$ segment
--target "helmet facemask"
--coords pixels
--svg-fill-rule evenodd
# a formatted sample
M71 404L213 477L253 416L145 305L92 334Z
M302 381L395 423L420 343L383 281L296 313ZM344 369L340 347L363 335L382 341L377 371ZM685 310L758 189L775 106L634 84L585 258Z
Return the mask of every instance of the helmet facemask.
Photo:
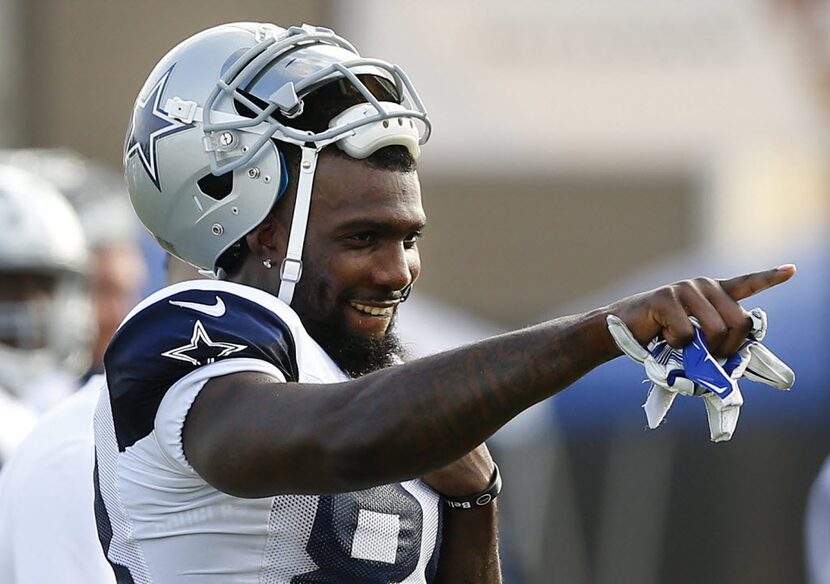
M89 322L91 314L84 277L70 272L57 271L52 273L26 274L0 273L0 279L17 284L19 294L9 297L0 289L0 386L13 393L22 396L29 385L43 375L59 369L80 377L88 365L88 345L92 332Z

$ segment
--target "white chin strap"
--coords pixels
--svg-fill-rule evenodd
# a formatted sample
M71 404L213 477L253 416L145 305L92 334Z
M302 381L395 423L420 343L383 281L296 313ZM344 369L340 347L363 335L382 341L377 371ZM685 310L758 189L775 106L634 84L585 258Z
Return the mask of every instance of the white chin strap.
M309 215L313 183L319 151L314 147L304 146L300 149L302 153L296 198L286 255L282 262L280 270L280 284L278 298L289 306L293 298L295 288L302 275L302 253Z

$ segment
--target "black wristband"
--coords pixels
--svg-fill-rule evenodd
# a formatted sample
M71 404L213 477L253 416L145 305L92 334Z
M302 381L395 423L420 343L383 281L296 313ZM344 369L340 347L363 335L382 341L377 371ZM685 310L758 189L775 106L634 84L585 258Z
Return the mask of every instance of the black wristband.
M489 505L500 493L502 486L502 482L498 467L494 462L494 469L489 484L484 490L474 494L462 497L443 497L446 504L450 509L472 509Z

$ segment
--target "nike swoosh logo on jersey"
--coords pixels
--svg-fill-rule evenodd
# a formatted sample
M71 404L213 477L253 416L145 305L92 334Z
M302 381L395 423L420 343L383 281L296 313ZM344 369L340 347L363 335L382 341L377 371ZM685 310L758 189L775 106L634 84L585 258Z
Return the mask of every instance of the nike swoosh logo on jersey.
M227 310L223 301L220 297L216 296L216 303L212 305L193 302L181 301L176 301L170 300L169 303L180 307L194 310L213 317L220 317L224 315Z

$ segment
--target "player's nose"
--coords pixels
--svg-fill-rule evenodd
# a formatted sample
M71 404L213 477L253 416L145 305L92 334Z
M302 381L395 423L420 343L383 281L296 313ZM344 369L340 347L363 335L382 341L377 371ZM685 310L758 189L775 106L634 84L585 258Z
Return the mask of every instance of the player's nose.
M402 245L391 245L382 253L374 267L373 274L374 285L393 291L401 290L412 283L417 276L420 268L420 261L416 250L407 249Z

